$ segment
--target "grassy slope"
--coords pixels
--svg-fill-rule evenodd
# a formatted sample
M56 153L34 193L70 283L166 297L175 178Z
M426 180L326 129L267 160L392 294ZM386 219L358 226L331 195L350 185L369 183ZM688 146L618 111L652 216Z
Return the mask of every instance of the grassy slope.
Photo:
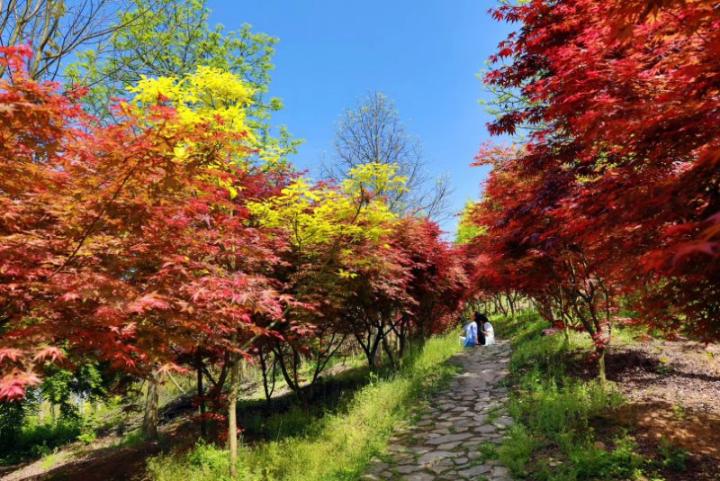
M398 373L390 377L375 380L358 392L343 411L319 419L305 435L244 447L240 454L241 479L248 481L277 481L281 480L304 481L348 481L358 479L372 456L382 452L395 426L408 420L415 404L451 378L455 368L445 362L460 349L457 332L428 340L423 349L413 354ZM191 481L227 479L228 464L226 451L217 447L199 444L188 454L163 456L152 459L149 464L149 471L152 478L158 481L175 480Z
M643 472L646 462L637 452L634 439L623 432L601 443L596 431L624 401L611 382L604 385L595 380L580 379L568 373L568 368L586 358L591 348L590 338L582 333L571 333L567 342L562 334L542 336L542 329L549 327L533 313L525 313L516 322L497 320L501 334L512 338L514 347L511 365L511 376L514 389L509 408L512 415L518 422L500 451L501 460L508 466L516 477L541 481L619 480L646 479Z

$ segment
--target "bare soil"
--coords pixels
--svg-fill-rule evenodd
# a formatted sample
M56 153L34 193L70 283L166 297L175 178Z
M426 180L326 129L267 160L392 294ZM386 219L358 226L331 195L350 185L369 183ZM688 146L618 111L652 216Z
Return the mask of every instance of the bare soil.
M639 451L647 458L654 460L653 471L667 481L720 481L720 346L716 344L707 345L690 341L668 341L642 337L631 343L616 345L607 356L607 377L615 383L629 402L609 417L615 427L628 431L637 439Z

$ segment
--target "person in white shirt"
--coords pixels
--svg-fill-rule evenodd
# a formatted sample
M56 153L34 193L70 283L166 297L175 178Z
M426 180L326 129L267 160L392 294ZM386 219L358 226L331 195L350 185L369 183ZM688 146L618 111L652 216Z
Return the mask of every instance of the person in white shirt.
M488 321L483 324L483 331L485 335L485 345L490 345L495 344L494 328L493 328L492 324Z
M484 345L491 345L495 344L494 328L493 327L486 315L480 313L476 313L475 320L480 330L480 335L478 336L480 339L484 339Z

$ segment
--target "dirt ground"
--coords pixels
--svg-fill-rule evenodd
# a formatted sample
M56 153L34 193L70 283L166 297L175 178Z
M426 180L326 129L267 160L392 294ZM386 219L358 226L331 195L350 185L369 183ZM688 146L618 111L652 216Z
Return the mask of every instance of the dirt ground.
M156 442L143 441L129 446L117 446L116 443L122 438L112 435L103 437L87 446L80 443L74 443L65 447L50 458L41 459L27 464L1 477L0 481L108 481L112 480L133 481L144 481L146 461L151 456L184 446L192 446L196 436L196 427L181 417L161 424L160 429L160 441Z
M642 338L632 343L616 345L611 351L607 359L608 378L616 383L628 401L613 417L618 426L629 431L637 439L639 451L647 457L656 460L654 468L657 474L667 481L720 481L720 345L707 345L689 341L670 341Z

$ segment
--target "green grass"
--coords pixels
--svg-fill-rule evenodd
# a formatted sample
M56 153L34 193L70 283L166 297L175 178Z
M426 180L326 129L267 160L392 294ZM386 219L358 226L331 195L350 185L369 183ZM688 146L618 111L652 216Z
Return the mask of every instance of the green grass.
M658 448L660 457L654 462L661 468L666 468L677 472L681 472L685 470L689 457L689 453L684 448L676 446L664 437L660 441Z
M28 460L45 456L51 453L57 448L76 440L82 434L82 425L79 420L71 419L62 419L55 423L40 423L32 422L24 423L16 434L0 441L0 465L5 464L9 465Z
M360 389L341 411L323 416L301 434L242 448L239 458L240 479L247 481L348 481L358 479L373 456L382 453L394 428L410 419L414 406L449 380L457 369L445 362L460 349L456 332L430 339L423 348L412 353L402 369L393 375L373 379L371 383ZM226 480L229 468L226 450L210 445L198 444L189 454L160 456L150 460L148 467L152 479L159 481L182 480L187 481Z
M479 460L483 463L490 460L498 459L498 452L497 448L495 444L490 442L484 442L477 448L481 456Z
M121 423L124 416L121 409L122 398L116 395L96 404L86 403L68 413L61 413L56 420L49 419L51 406L48 402L40 403L34 399L35 393L31 393L30 398L23 403L0 403L0 466L16 464L44 457L73 442L78 441L88 445L96 440L99 432L109 431Z
M60 456L56 453L52 453L45 456L41 459L41 465L42 469L47 471L51 469L58 463Z
M135 446L147 440L146 438L140 429L136 429L126 434L116 442L113 446L118 448L123 447L130 447Z
M573 378L567 371L568 365L586 356L591 348L591 340L585 334L572 332L567 340L562 332L551 336L541 336L542 330L549 326L534 313L524 313L514 322L495 319L499 333L512 339L511 375L513 391L509 405L509 412L516 422L499 451L500 459L516 477L542 481L630 480L640 477L644 460L637 454L634 439L626 434L616 435L609 446L599 442L594 427L602 417L622 404L623 400L611 383Z
M347 404L357 390L368 384L371 379L370 373L366 366L352 367L355 362L348 362L342 371L333 376L319 379L315 385L305 388L302 400L292 393L288 393L274 397L269 402L264 399L247 398L239 401L239 423L243 428L245 438L254 441L275 441L288 437L311 435L318 429L317 419L346 410Z

